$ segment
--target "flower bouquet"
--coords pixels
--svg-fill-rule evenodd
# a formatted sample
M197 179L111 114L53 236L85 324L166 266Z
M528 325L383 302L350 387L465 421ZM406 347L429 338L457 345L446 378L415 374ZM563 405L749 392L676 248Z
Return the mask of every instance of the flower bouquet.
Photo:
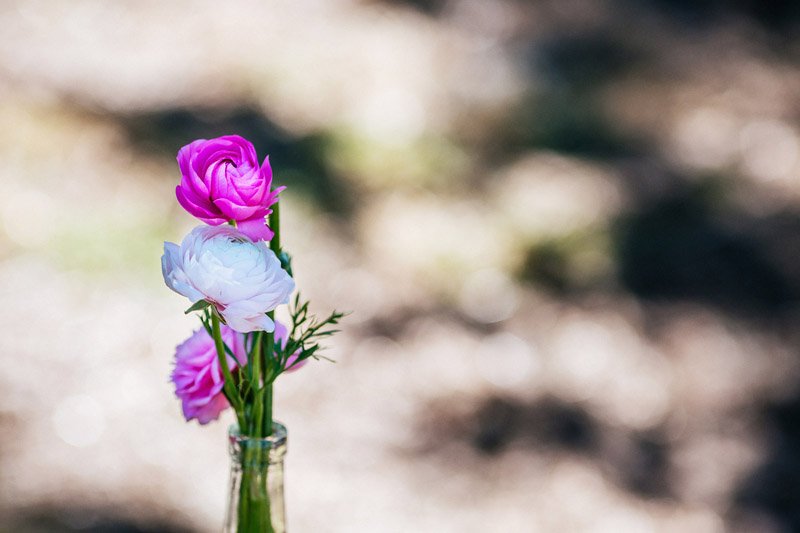
M231 405L237 420L228 433L232 460L231 492L226 523L226 532L285 532L283 493L283 458L286 448L286 428L273 419L273 383L280 374L301 368L309 358L319 358L319 340L334 333L342 313L334 312L321 321L309 314L309 304L296 295L289 307L289 321L285 326L273 316L278 305L288 304L295 289L290 256L280 247L279 194L285 187L272 188L272 171L267 157L260 165L253 145L236 135L197 140L180 149L177 158L182 177L175 193L181 206L206 224L194 228L179 245L165 242L161 268L167 286L192 302L186 313L198 312L202 326L177 348L172 379L186 419L205 424L218 418L221 412Z

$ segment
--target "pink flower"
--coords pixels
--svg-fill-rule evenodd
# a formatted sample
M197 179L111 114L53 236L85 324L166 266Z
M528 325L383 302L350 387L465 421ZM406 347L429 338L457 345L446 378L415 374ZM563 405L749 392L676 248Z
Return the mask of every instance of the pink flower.
M205 329L201 328L176 348L175 366L171 377L176 389L176 394L182 403L183 414L187 421L196 418L201 425L217 419L222 411L230 406L223 393L223 379L214 342ZM247 364L247 355L245 345L245 336L222 324L221 335L224 342L236 356L236 360L228 354L227 359L229 367L232 371ZM275 339L281 346L286 347L288 333L286 326L275 320ZM294 371L307 364L305 360L292 367L300 353L299 350L289 357L286 366L288 372Z
M271 213L270 206L276 203L278 195L284 186L271 191L272 173L268 157L259 165L254 146L248 141L238 135L230 135L209 140L199 139L181 148L178 153L177 159L182 175L181 183L176 188L177 201L191 214L209 225L220 225L231 220L236 221L238 229L253 240L270 240L275 233L266 225L265 216Z
M285 348L288 341L288 330L282 323L275 319L275 327L274 336L276 342L280 342L281 347ZM287 373L297 370L306 364L308 360L303 360L296 364L295 363L300 354L300 350L298 350L288 357L285 367Z
M171 377L176 389L176 394L182 403L183 414L187 421L196 418L200 424L205 424L218 418L219 414L230 405L223 393L223 379L214 342L205 329L201 328L176 348L175 366ZM223 325L221 329L221 335L225 343L236 356L237 361L228 354L227 358L229 368L233 371L237 366L246 364L246 353L244 345L244 336Z

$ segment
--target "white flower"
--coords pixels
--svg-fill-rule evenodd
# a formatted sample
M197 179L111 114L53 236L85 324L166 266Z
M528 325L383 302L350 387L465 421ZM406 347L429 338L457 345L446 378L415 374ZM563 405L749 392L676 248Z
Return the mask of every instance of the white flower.
M263 241L254 242L231 226L200 226L193 229L183 240L180 246L165 241L162 259L162 271L166 285L176 292L187 297L193 304L203 299L215 306L226 322L233 330L244 333L259 330L274 331L274 322L265 314L281 304L286 304L295 287L294 281L282 268L279 260Z

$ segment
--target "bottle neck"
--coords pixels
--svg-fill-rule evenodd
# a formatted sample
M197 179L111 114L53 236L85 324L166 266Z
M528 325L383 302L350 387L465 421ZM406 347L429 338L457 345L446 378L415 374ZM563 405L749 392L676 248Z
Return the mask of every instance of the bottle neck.
M229 451L233 464L242 467L256 468L282 464L287 450L287 434L286 427L278 422L274 422L272 436L261 438L249 437L240 433L238 426L232 425L229 430Z

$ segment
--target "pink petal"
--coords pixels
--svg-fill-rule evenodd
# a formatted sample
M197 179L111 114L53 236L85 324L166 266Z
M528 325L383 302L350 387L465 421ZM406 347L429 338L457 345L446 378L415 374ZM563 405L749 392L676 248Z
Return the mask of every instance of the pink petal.
M290 356L287 360L285 367L285 372L292 372L297 370L304 366L308 361L308 359L304 359L298 363L294 363L297 361L299 355L299 351Z
M207 222L209 220L219 220L218 224L224 222L224 219L219 218L220 213L211 211L205 207L200 205L196 202L192 201L184 192L181 186L177 186L176 189L176 197L181 206L190 214ZM215 224L208 222L213 225Z
M255 241L261 240L268 241L272 239L275 233L267 226L265 218L262 216L245 220L237 221L237 229L250 238Z
M266 190L270 190L273 174L269 160L269 156L266 156L262 165L261 166L261 173L264 179L266 186Z
M218 208L220 212L230 219L238 221L250 219L256 215L259 211L263 212L263 209L259 206L243 206L233 203L229 198L216 198L214 201L214 205ZM263 214L261 218L263 221Z

